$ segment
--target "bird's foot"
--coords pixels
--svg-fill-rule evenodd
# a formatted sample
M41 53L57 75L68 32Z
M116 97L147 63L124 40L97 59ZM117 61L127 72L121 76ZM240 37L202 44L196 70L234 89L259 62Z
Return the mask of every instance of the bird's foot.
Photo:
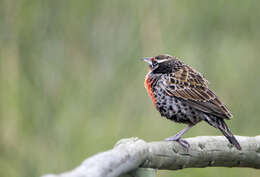
M187 141L181 138L179 138L175 136L167 138L166 137L165 141L176 141L187 150L189 149L190 145Z
M172 136L170 137L165 139L165 141L177 141L181 138L179 136L175 135L176 136Z
M178 141L187 151L190 147L190 144L185 140L183 139L179 139Z

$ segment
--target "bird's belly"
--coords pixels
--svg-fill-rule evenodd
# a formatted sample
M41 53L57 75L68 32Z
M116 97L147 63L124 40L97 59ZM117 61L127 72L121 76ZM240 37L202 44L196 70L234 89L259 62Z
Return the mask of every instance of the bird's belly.
M189 106L185 100L173 96L169 96L168 94L161 90L159 90L154 92L154 98L155 96L157 110L160 112L161 116L163 116L178 123L195 124L202 120L201 117L202 117L202 113Z

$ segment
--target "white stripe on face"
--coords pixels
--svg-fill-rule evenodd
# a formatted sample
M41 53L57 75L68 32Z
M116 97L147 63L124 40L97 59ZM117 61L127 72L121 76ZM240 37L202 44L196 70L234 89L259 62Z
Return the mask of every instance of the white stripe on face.
M162 63L169 60L170 59L165 59L161 60L157 60L158 63Z

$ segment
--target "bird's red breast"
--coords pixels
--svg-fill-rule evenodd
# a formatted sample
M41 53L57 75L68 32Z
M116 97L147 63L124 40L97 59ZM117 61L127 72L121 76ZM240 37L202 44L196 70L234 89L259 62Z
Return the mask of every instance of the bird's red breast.
M144 84L147 91L152 100L152 101L156 108L156 100L152 91L151 84L152 86L153 81L149 76L150 72L146 75L145 80L145 84Z

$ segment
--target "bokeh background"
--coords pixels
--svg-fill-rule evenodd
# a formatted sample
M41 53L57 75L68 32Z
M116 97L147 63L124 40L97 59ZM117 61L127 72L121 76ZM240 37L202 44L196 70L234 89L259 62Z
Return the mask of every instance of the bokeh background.
M17 1L1 0L0 5L0 176L13 177L19 176L24 177L38 176L48 173L57 173L69 170L80 164L85 158L111 148L120 138L139 137L147 141L159 141L174 134L185 126L162 119L155 109L143 86L144 78L148 70L147 65L140 61L140 57L151 56L166 53L181 57L183 61L203 73L211 83L210 86L230 108L235 118L227 123L235 134L247 136L259 135L260 115L259 103L260 97L259 67L260 63L260 1L231 0L206 1L200 0L194 1L150 0L139 1L105 0L70 0L21 0ZM179 177L223 177L227 176L246 177L260 177L260 172L252 169L207 168L205 169L186 169L178 171L159 171L157 176L164 177L172 176ZM205 123L201 123L186 134L186 137L205 135L221 135L218 131Z

